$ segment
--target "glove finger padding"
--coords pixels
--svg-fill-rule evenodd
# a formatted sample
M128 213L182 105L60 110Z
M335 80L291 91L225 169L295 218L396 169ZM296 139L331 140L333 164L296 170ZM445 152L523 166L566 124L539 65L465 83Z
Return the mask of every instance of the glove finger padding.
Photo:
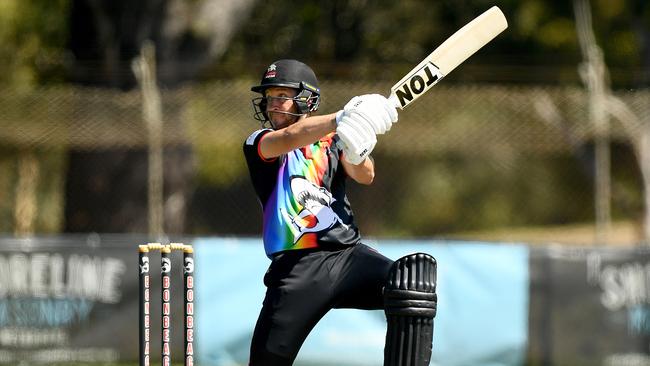
M369 139L374 138L377 133L374 127L364 115L355 110L351 110L345 115L343 119L364 138Z
M355 124L349 123L350 119L346 118L343 123L341 123L337 129L337 133L341 139L347 146L348 150L360 155L370 142L375 142L376 140L375 134L365 129L355 128Z
M376 110L369 110L366 108L365 110L355 109L348 111L348 115L354 118L357 123L368 126L372 129L375 134L384 134L390 127L391 123L387 120L386 116Z
M373 129L376 134L382 134L389 130L393 123L397 121L397 112L395 108L389 100L383 96L378 94L367 94L369 95L355 96L345 105L344 110L347 113L355 112L361 115Z
M355 128L348 117L344 117L337 127L336 131L343 141L349 147L356 146L360 146L364 140L368 140L367 135L361 129Z
M388 123L387 129L390 129L391 126L398 121L398 113L396 108L394 104L387 98L381 95L377 94L373 94L372 96L377 99L379 104L384 108L384 110L388 115L387 123Z
M387 130L386 116L382 116L382 109L378 102L379 95L375 94L376 95L364 95L355 97L346 104L345 110L348 114L357 113L371 126L376 134L384 134Z
M385 131L389 131L393 123L397 122L398 116L397 111L395 107L391 101L383 96L378 94L372 94L368 97L370 97L376 107L374 111L382 120L384 124Z
M337 134L345 146L343 148L346 160L351 163L357 165L363 161L370 153L376 144L377 141L374 133L369 127L365 127L349 116L344 116L337 128Z

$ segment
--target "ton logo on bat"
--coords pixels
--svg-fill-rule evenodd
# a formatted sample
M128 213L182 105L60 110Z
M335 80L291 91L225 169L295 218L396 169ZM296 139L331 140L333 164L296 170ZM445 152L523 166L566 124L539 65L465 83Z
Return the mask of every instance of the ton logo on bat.
M443 77L437 67L431 62L427 62L409 78L407 79L395 89L395 94L398 99L400 106L403 107L416 97L427 90Z

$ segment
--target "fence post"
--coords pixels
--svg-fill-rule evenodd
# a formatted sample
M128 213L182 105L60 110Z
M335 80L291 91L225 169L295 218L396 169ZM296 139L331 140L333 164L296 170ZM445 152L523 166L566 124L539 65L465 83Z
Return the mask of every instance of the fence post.
M579 67L579 71L589 93L589 118L595 129L595 192L596 242L600 244L608 244L611 227L611 161L609 139L609 118L605 108L607 95L610 94L607 83L607 70L603 58L602 52L595 39L592 28L591 13L588 1L582 0L574 0L574 6L576 21L576 29L584 60Z
M155 47L152 42L148 41L142 45L140 56L133 61L132 68L142 91L143 105L143 118L146 123L148 134L148 215L149 235L154 239L160 239L164 234L163 189L163 143L162 138L163 122L160 92L157 85L156 76Z

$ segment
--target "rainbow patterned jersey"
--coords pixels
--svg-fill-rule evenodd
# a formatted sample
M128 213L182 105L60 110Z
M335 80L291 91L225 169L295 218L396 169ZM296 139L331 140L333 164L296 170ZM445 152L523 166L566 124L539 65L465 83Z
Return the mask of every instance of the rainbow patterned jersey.
M345 194L346 175L340 163L340 151L333 142L333 133L308 146L294 150L277 158L267 160L260 156L259 144L264 135L273 130L261 129L250 135L244 144L244 154L246 158L252 183L263 209L263 240L267 257L283 251L313 248L325 248L356 244L360 239L359 231L354 223L352 210Z

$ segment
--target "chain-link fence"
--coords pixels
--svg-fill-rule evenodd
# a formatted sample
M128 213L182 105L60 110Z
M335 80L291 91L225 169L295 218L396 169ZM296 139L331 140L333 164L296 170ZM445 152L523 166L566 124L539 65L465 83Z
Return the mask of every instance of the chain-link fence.
M370 188L350 184L350 197L363 233L375 236L427 236L492 229L591 222L593 218L593 126L589 123L588 96L579 87L543 87L491 85L451 85L438 85L401 114L399 123L386 135L380 137L376 150L377 174L375 182ZM146 171L147 129L142 117L142 98L139 91L126 92L71 86L65 86L28 91L0 90L0 218L0 231L13 232L19 228L38 233L66 231L146 231ZM250 79L191 85L175 90L163 90L163 138L165 149L165 225L168 233L257 235L260 230L260 209L249 182L241 147L244 139L259 126L252 118ZM643 125L625 129L616 121L611 120L613 219L639 222L643 213L642 180L630 139L643 132ZM322 113L335 111L354 95L373 92L388 93L390 83L324 81L322 85ZM649 90L619 92L618 96L636 116L650 116Z

